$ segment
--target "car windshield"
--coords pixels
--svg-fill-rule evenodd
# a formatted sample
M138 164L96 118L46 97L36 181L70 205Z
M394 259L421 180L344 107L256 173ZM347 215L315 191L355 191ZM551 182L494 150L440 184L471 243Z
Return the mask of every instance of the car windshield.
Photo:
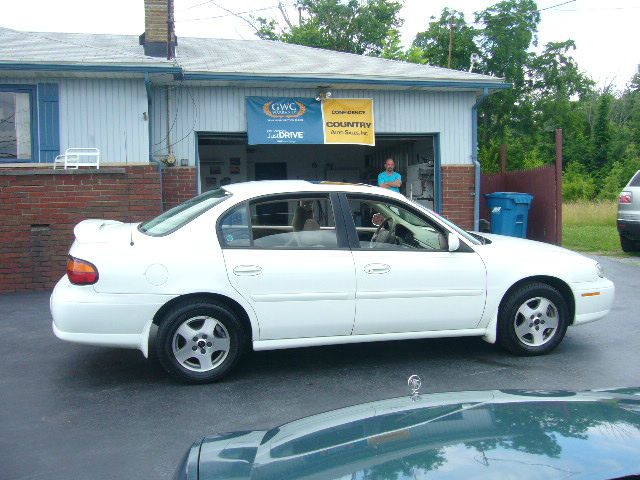
M455 231L462 236L471 243L475 245L480 245L484 243L466 231L462 229L450 221L446 219L432 210L428 210L431 215L432 215L447 226ZM426 209L416 201L410 200L412 203L422 209Z
M146 222L140 224L138 228L141 232L151 236L160 236L168 234L182 227L203 213L231 196L231 194L223 189L217 189L205 193L191 199L186 202L175 207Z

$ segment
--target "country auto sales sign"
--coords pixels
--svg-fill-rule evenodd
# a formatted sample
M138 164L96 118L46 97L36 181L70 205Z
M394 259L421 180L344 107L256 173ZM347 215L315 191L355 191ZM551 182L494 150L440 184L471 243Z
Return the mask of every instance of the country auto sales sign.
M324 129L324 143L331 144L350 144L375 145L374 125L373 108L372 99L327 99L322 102L323 119Z
M285 97L247 97L247 116L249 144L352 144L375 145L372 99L328 99L321 102L311 98Z

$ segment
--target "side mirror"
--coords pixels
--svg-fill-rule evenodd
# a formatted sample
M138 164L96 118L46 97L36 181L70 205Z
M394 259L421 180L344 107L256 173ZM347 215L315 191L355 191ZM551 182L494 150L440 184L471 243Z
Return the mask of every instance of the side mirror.
M448 241L448 251L450 252L454 252L458 250L460 246L460 242L459 237L455 234L451 232L450 232L447 239Z

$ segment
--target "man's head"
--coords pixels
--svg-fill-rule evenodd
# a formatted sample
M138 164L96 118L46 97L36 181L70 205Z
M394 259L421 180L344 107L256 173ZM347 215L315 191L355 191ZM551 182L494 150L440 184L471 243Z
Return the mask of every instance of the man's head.
M395 168L395 162L392 158L388 158L385 162L384 167L387 173L392 174Z

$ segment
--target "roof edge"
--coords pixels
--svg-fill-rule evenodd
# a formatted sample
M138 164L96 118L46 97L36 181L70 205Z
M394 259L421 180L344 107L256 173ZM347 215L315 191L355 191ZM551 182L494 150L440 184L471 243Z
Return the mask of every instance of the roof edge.
M145 73L164 73L180 75L182 71L181 67L160 65L128 65L116 64L112 65L104 64L97 65L93 64L74 64L44 63L0 62L0 70L17 70L40 71L58 71L62 72L66 71L75 72L79 71L86 72L122 72Z
M105 72L156 73L173 74L178 80L187 81L219 81L297 83L306 83L320 85L328 83L339 84L351 84L388 86L421 87L467 89L482 89L497 90L510 89L513 84L501 81L454 80L404 79L360 78L317 76L297 76L275 75L243 74L211 73L206 72L196 73L185 73L183 67L164 65L82 64L46 63L32 62L28 63L18 62L0 62L0 71L12 70L62 72Z
M437 87L482 89L486 88L495 90L508 89L512 87L511 83L499 81L494 82L486 81L440 80L381 79L367 78L327 77L322 76L318 77L271 75L227 74L206 73L183 73L178 79L186 81L233 81L307 83L322 84L326 83L345 84L357 84L388 85L414 87Z

